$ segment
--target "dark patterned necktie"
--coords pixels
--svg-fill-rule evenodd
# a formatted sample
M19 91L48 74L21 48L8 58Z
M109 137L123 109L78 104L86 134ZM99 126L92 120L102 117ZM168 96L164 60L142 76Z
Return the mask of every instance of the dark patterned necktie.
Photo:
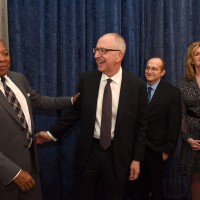
M150 87L149 86L147 90L148 96L148 104L151 100L151 94L152 88Z
M111 89L110 84L112 81L111 79L107 79L107 83L104 90L103 100L102 107L102 114L101 123L100 140L100 144L104 150L108 149L111 144L111 130L112 112L112 93Z
M32 143L32 135L28 129L28 126L26 121L25 116L22 109L20 104L14 93L11 89L11 88L7 86L5 77L2 77L1 80L2 81L5 92L5 94L8 100L12 106L15 112L19 118L21 123L22 123L23 126L26 131L26 135L28 142L28 147L30 147Z

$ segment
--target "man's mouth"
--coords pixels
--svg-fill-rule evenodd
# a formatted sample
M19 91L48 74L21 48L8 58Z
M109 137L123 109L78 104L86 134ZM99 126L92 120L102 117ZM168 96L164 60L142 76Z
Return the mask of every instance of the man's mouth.
M98 64L101 64L105 62L106 61L100 60L96 60L97 65Z

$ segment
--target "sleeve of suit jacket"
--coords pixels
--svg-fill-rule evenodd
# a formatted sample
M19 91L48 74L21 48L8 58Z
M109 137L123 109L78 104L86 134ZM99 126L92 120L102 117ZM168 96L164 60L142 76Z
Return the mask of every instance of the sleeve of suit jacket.
M33 108L40 109L50 110L61 109L69 107L72 105L71 98L72 97L55 97L43 96L39 95L36 91L32 89L24 76L22 76L22 81L23 81L25 86L26 86L27 91L29 94L31 98L31 101Z
M7 185L17 174L19 172L21 168L13 162L7 157L2 153L4 152L0 152L0 181L3 185Z

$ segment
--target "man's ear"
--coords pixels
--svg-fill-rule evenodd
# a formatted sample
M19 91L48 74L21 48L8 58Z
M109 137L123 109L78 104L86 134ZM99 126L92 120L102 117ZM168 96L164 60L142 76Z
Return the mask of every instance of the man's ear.
M166 70L162 70L161 72L161 76L164 76L166 72Z
M116 56L116 62L121 62L124 56L124 53L120 51L119 51L117 55Z

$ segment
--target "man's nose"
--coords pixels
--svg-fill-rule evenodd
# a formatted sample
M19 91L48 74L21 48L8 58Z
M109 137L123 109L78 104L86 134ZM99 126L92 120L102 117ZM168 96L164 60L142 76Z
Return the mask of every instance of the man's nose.
M101 56L101 55L98 50L97 50L94 55L94 58L97 58Z

